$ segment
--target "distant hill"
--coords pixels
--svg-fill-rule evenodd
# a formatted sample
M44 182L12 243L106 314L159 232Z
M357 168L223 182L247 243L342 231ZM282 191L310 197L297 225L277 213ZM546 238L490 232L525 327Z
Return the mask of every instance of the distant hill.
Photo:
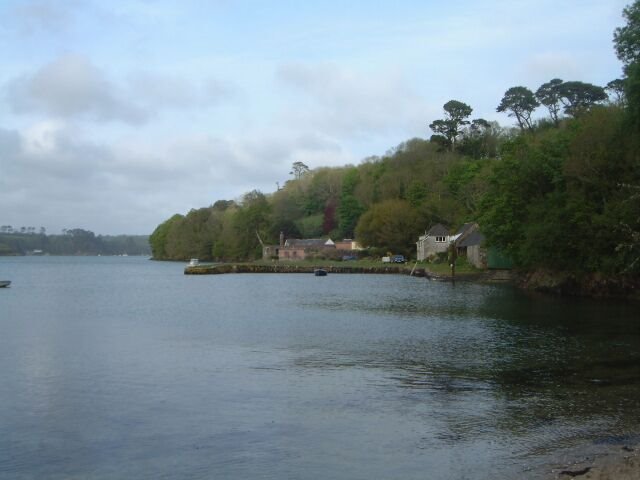
M79 229L72 229L61 235L51 235L31 233L0 233L0 256L44 254L57 255L150 255L149 237L145 235L126 235L108 236L96 235L90 231Z

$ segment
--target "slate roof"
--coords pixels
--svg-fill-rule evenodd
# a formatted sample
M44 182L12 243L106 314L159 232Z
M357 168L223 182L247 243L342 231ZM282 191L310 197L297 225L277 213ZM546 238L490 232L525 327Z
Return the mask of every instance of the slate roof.
M321 248L327 246L335 246L333 245L326 245L327 240L321 239L287 239L285 243L285 247L310 248Z
M470 234L465 238L463 238L457 246L460 247L466 247L478 245L481 245L486 238L477 230Z
M438 223L431 227L426 233L427 236L447 236L450 234L449 233L448 229L444 226L442 224Z
M464 235L477 224L473 223L475 222L470 222L463 224L458 230L455 235L458 236L462 236Z

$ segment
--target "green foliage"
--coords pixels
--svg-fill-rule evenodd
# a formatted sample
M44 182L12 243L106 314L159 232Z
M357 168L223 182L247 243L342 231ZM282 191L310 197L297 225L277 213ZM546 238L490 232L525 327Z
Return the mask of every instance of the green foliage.
M497 122L488 122L483 119L474 119L468 128L463 131L462 137L457 146L457 151L463 155L471 157L475 159L484 159L497 157L498 153L499 147L506 138L505 132Z
M253 259L261 257L261 247L259 238L266 237L269 231L271 207L265 195L257 190L254 190L244 195L241 205L233 218L233 227L236 235L236 239L231 255L233 259Z
M462 128L470 123L467 119L471 114L473 110L470 106L462 102L455 100L451 100L444 104L443 108L445 112L445 118L436 120L431 123L429 127L439 138L446 139L446 145L453 150L456 144L456 140L462 132Z
M317 238L322 236L323 232L324 214L318 214L310 216L304 217L296 221L296 225L298 230L303 238Z
M423 204L427 200L428 196L428 187L425 182L417 180L413 180L409 185L406 191L406 199L413 208L416 208Z
M636 133L640 131L640 63L633 63L627 67L627 77L625 80L625 91L627 114Z
M548 110L551 118L556 125L559 123L559 116L561 109L561 87L564 82L560 78L555 78L541 85L535 93L536 98L540 104L545 106Z
M299 180L301 178L306 174L309 172L309 167L301 161L297 161L292 164L292 171L289 173L294 176L294 178Z
M346 238L353 238L354 230L360 217L364 211L363 207L353 195L346 194L341 197L340 204L338 208L338 216L339 220L338 225L339 230L342 236Z
M615 79L607 83L605 89L609 94L610 102L620 106L624 106L626 102L625 91L625 81L622 79Z
M616 29L614 33L614 44L616 53L618 57L623 63L627 67L640 61L640 0L636 0L631 4L623 9L623 15L627 22L624 26Z
M531 137L521 137L504 148L504 159L495 166L488 189L482 203L480 221L484 232L490 244L498 246L511 256L518 266L526 268L545 267L550 269L614 273L629 271L629 257L634 249L634 233L640 230L639 219L629 200L629 193L620 188L623 182L640 183L640 167L633 143L625 132L624 113L618 108L610 107L595 110L568 123L565 129L541 130Z
M564 107L564 112L568 115L575 117L588 111L594 106L604 101L608 98L605 91L602 87L578 81L565 82L559 86L560 92L560 100Z
M416 212L405 200L387 200L375 205L361 217L356 229L356 236L362 244L371 247L383 248L392 252L408 256L414 253L414 244L420 232L424 230L423 226L419 224Z
M534 110L540 105L532 91L525 87L521 86L516 86L508 89L505 93L497 109L498 112L508 112L509 117L515 117L521 130L532 129L531 115Z

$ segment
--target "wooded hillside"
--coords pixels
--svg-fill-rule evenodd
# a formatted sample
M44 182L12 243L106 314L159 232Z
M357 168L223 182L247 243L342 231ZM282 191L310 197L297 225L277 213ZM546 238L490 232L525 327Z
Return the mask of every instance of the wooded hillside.
M177 214L159 225L150 238L154 259L252 260L261 256L260 239L267 243L277 243L281 231L288 238L330 237L334 239L355 238L375 255L391 252L415 257L415 243L419 235L438 221L453 228L470 221L478 221L488 243L501 248L522 268L546 267L556 269L612 273L640 271L640 0L636 1L623 11L628 24L614 32L614 47L624 66L625 76L601 86L555 78L533 90L519 85L508 89L495 108L513 118L515 126L507 128L480 118L472 119L473 107L455 99L443 105L443 118L430 121L431 138L408 140L380 157L369 157L356 166L310 169L301 162L293 163L290 180L278 191L267 194L257 191L248 192L239 201L219 200L208 207L192 210L185 215ZM545 118L534 119L534 112L546 111Z

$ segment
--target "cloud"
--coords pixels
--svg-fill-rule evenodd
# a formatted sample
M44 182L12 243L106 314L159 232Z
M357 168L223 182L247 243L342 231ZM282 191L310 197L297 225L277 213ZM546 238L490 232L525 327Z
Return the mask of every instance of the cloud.
M156 226L174 213L187 213L190 209L209 205L220 199L232 199L255 188L268 193L275 190L276 182L285 183L293 161L302 161L312 167L327 165L327 158L338 159L342 165L351 159L333 139L317 134L307 134L266 132L262 135L218 137L210 134L177 135L154 141L136 135L111 143L96 143L79 138L72 124L57 120L48 120L35 123L22 130L0 129L0 202L3 206L1 224L44 226L51 232L74 227L86 228L97 233L150 233Z
M30 33L40 29L52 33L57 33L67 30L72 23L73 11L78 8L78 1L70 0L63 2L55 2L51 0L36 0L29 1L15 7L11 13L16 22L25 33Z
M61 118L85 117L97 121L121 121L132 124L139 124L147 119L148 113L128 100L113 83L109 81L105 73L82 55L64 55L30 75L25 75L10 82L8 86L9 101L15 113L41 113Z
M210 77L202 81L189 79L175 75L157 73L148 72L137 72L129 77L129 87L131 95L135 98L149 110L165 108L174 109L206 108L220 104L236 95L236 90L234 86Z
M279 67L277 71L277 80L286 88L297 90L303 97L303 102L295 102L295 108L291 108L288 113L294 123L304 122L311 127L330 135L362 135L367 136L407 129L412 130L423 122L426 103L401 76L379 72L369 73L359 72L329 64L317 65L309 65L298 63L289 63Z

